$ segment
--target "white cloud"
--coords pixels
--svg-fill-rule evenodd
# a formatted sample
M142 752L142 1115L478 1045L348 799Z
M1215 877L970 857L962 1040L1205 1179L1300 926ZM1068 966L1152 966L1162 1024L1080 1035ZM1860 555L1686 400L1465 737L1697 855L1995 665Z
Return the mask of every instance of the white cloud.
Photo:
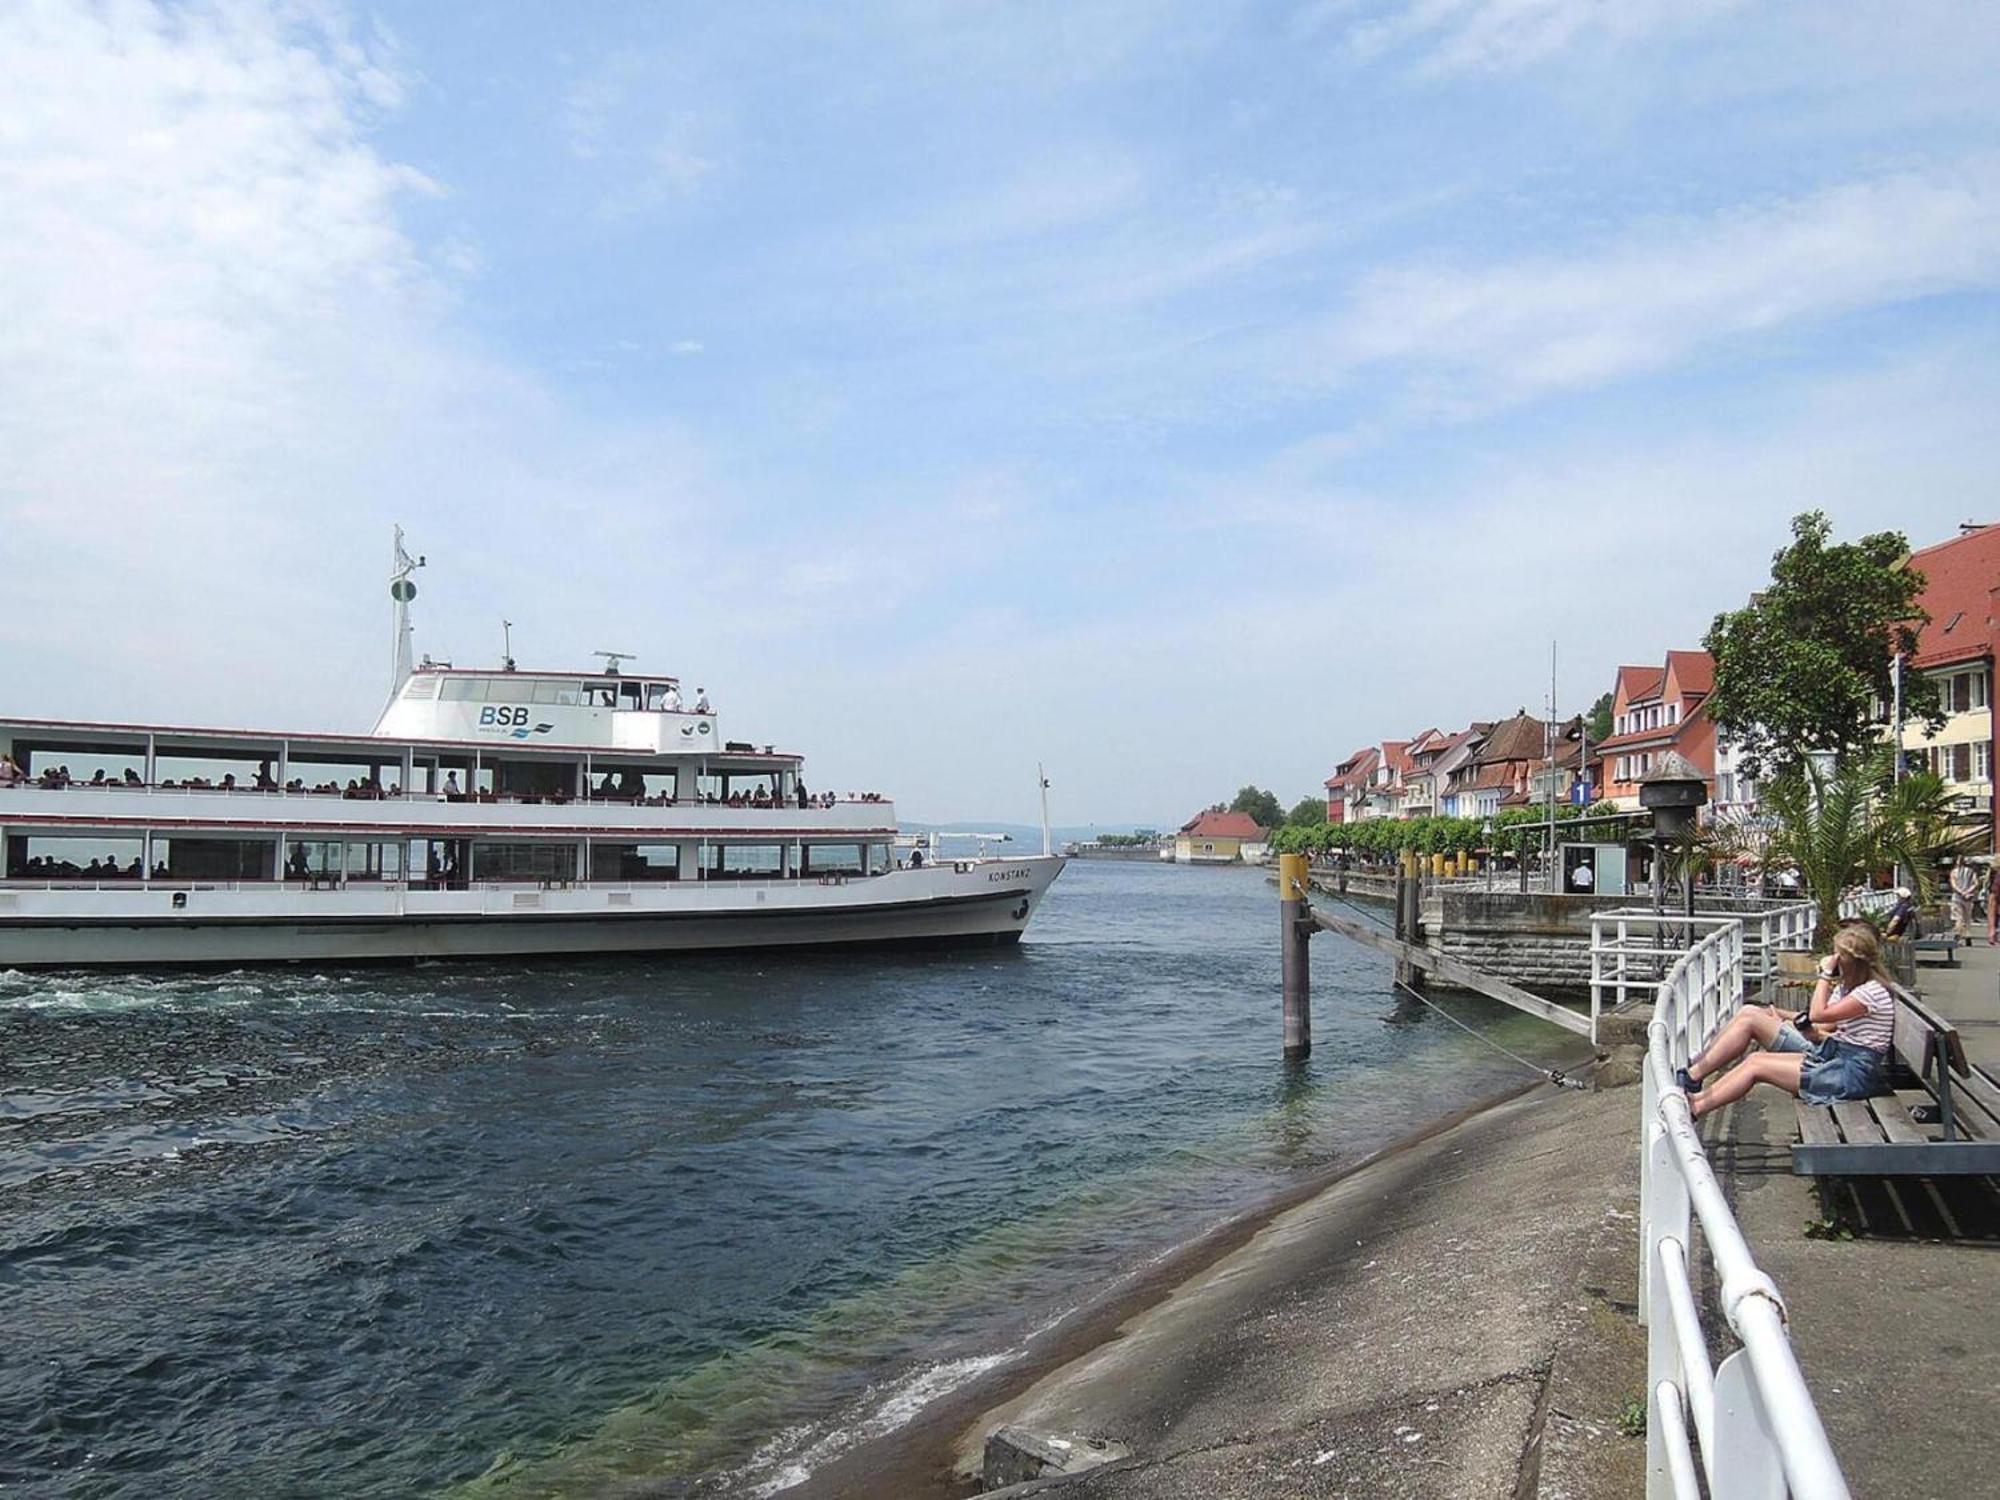
M1679 363L1724 341L1946 292L1989 288L2000 282L2000 162L1978 158L1954 169L1883 176L1703 221L1662 223L1628 232L1602 253L1561 259L1539 257L1473 269L1411 268L1379 270L1362 278L1347 310L1304 353L1330 375L1381 365L1400 367L1431 402L1479 407L1604 383Z
M125 4L100 9L41 3L0 9L0 55L8 59L9 105L0 122L0 539L10 597L0 630L15 711L180 715L204 712L200 694L225 695L211 710L240 719L354 723L379 693L378 564L391 518L409 521L419 546L459 554L487 588L522 599L542 559L591 550L621 559L704 495L699 459L668 424L631 435L589 428L520 374L471 351L452 335L453 285L400 225L405 202L441 191L425 174L385 156L369 138L374 114L399 96L379 51L320 8ZM686 545L649 564L649 577L672 583ZM421 608L432 628L452 628L427 591ZM444 264L466 265L470 248L451 243Z
M1582 45L1619 48L1665 33L1689 30L1739 0L1388 0L1388 4L1335 0L1332 4L1309 7L1302 17L1308 29L1339 26L1352 56L1364 61L1397 54L1411 57L1419 71L1438 74L1508 71L1528 67Z

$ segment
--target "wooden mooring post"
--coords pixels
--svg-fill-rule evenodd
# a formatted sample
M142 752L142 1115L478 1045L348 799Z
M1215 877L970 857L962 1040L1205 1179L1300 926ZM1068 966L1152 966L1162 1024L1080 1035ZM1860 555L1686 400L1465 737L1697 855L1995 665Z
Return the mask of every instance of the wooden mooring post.
M1283 1055L1286 1060L1302 1060L1311 1054L1309 941L1315 928L1306 899L1308 887L1308 861L1303 854L1280 854L1278 881L1280 898L1283 1029Z

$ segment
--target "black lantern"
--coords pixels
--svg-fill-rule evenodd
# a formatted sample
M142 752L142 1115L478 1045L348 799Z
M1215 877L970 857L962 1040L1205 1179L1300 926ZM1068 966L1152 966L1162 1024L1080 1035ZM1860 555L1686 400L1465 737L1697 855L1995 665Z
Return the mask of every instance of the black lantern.
M1661 909L1664 877L1664 845L1692 832L1698 810L1708 801L1706 781L1697 768L1676 752L1668 752L1639 782L1640 804L1654 816L1654 879L1655 911ZM1692 871L1687 872L1686 909L1693 914Z

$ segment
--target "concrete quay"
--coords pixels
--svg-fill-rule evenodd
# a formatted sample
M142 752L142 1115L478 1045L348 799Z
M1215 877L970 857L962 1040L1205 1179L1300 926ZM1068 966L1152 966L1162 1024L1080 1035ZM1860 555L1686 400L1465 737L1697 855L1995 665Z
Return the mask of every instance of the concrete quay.
M1090 1325L1086 1336L964 1394L970 1398L809 1482L801 1494L942 1496L1048 1494L1087 1500L1184 1500L1228 1496L1357 1496L1579 1500L1643 1493L1644 1444L1631 1411L1644 1389L1645 1331L1635 1322L1639 1091L1624 1087L1587 1094L1539 1087L1375 1160ZM1828 1238L1818 1188L1790 1172L1791 1101L1762 1091L1709 1122L1709 1154L1755 1253L1786 1299L1795 1348L1854 1494L1891 1499L1989 1492L2000 1441L2000 1302L1993 1298L1996 1242ZM1982 952L1951 985L2000 1032L2000 955ZM1716 1359L1733 1348L1704 1265L1696 1280Z
M1006 1488L1007 1495L1053 1492L1080 1497L1325 1496L1629 1496L1643 1486L1644 1438L1621 1430L1621 1417L1643 1389L1644 1342L1633 1316L1636 1268L1637 1092L1582 1094L1541 1088L1375 1163L1269 1223L1257 1236L1122 1325L1116 1335L987 1413L962 1435L955 1470L965 1480L979 1473L995 1429L1107 1439L1131 1450L1076 1477Z

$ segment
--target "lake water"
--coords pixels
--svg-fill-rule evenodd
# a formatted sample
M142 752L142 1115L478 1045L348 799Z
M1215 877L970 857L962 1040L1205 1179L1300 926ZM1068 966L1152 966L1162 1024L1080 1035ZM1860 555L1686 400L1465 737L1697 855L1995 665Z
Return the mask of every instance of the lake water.
M0 1489L31 1496L588 1495L624 1474L703 1476L703 1493L764 1493L885 1429L1181 1241L1527 1074L1387 986L1387 962L1328 935L1314 940L1315 1056L1301 1068L1280 1063L1276 896L1259 872L1073 862L1017 950L924 955L782 956L160 977L0 974ZM1453 1010L1515 1050L1552 1061L1576 1049L1553 1029L1474 999Z

